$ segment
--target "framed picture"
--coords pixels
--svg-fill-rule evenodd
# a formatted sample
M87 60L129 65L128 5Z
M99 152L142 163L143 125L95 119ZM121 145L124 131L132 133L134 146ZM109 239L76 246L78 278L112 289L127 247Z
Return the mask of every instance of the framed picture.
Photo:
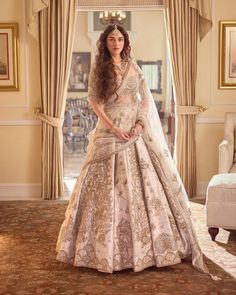
M91 53L89 52L73 52L72 57L69 80L68 89L69 92L77 92L75 91L86 92L88 89L88 79L91 63Z
M224 89L236 89L236 21L220 21L219 28L220 33L219 40L219 88Z
M161 60L153 61L147 61L137 60L138 65L139 65L142 70L146 80L148 86L151 92L162 94L161 81L161 70L162 62Z
M0 91L19 91L19 76L18 55L18 23L0 23Z

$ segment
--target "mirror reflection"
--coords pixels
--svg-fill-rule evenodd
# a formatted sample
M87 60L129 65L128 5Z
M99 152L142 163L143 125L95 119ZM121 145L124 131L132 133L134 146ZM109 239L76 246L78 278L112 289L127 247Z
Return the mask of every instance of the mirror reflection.
M108 20L108 15L103 12L78 12L75 37L71 65L68 87L67 99L65 111L65 118L63 127L64 147L64 175L65 179L71 179L76 178L79 174L82 162L85 156L88 143L88 135L94 128L97 122L97 118L90 107L87 100L88 80L90 69L95 57L96 49L96 42L100 35L102 30L106 27L106 22L113 22L117 14L111 13ZM173 153L174 141L174 105L172 97L172 85L170 73L170 68L167 51L167 45L164 18L164 12L161 10L153 11L141 11L123 12L123 25L128 31L130 37L131 47L131 56L141 67L148 82L157 107L167 141L171 152Z

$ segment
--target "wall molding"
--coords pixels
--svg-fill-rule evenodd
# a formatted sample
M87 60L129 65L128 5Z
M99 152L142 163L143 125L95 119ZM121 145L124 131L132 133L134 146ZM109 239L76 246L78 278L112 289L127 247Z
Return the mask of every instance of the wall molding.
M5 201L24 200L41 200L41 183L7 183L5 184L0 184L0 201Z
M198 117L196 121L197 124L224 124L225 119L224 118L220 118L204 117Z
M41 120L0 120L0 126L34 126L41 125Z
M0 126L19 126L36 125L41 125L41 120L32 119L30 120L0 120ZM202 117L198 117L196 121L197 124L224 124L225 119L224 118L220 118Z

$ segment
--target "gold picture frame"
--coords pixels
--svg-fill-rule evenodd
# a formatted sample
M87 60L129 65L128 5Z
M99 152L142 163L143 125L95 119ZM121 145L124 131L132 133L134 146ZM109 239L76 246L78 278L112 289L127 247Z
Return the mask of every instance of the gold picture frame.
M236 21L220 21L219 24L219 89L236 89Z
M0 23L0 91L19 91L19 75L18 54L18 23Z

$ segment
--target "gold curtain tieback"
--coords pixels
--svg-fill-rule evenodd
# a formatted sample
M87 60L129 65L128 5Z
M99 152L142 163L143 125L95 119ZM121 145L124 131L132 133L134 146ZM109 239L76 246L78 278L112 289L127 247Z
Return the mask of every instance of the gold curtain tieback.
M196 115L207 110L208 108L208 107L201 105L190 106L176 105L176 114L179 115Z
M35 115L37 116L37 117L44 122L50 125L51 126L58 128L62 128L64 120L64 118L58 118L47 115L42 113L39 113Z

